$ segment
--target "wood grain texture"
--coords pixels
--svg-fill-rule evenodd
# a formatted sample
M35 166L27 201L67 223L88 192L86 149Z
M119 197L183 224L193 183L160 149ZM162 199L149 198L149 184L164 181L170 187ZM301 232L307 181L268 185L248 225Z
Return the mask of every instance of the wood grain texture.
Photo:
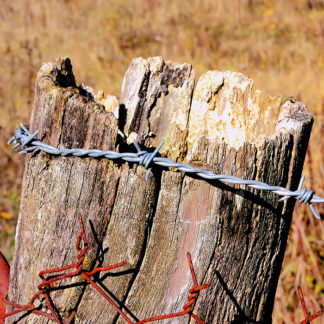
M38 154L27 158L23 182L23 186L17 232L17 236L9 296L13 300L19 303L25 304L37 290L37 285L41 282L37 275L41 270L60 267L67 264L74 263L77 254L74 247L79 229L77 218L79 212L83 215L87 233L92 233L89 224L90 219L100 240L104 237L110 218L117 190L120 173L113 163L104 160L86 159L66 157L57 158L44 154ZM54 146L70 147L91 147L95 146L102 149L115 149L117 134L117 121L111 113L106 113L102 107L78 94L78 90L74 84L63 83L64 88L59 82L63 75L72 74L72 70L63 70L69 67L69 58L55 64L47 64L43 65L37 79L33 112L30 126L31 130L40 129L39 138L44 141ZM73 291L61 290L55 293L55 299L59 307L68 313L76 305L78 297L73 296ZM90 263L94 260L96 247L93 235L88 235L91 251L89 255ZM43 319L32 315L21 322L35 323ZM6 319L9 323L13 322L14 317ZM81 295L78 290L76 294Z
M142 166L76 157L54 157L41 153L27 158L24 177L14 261L9 296L15 302L26 303L36 290L39 270L71 264L77 255L74 246L79 227L76 216L79 211L83 216L91 249L87 261L87 267L100 262L98 251L105 251L102 265L106 266L126 260L127 265L97 279L101 286L112 295L134 322L148 317L181 311L187 301L188 291L193 286L185 253L191 252L199 283L210 283L211 287L201 292L193 312L207 323L270 323L274 297L287 240L294 203L293 199L280 204L276 195L247 188L225 185L216 181L208 182L171 170L154 169L147 182L144 178L146 171ZM166 62L160 57L146 59L134 59L126 73L122 89L118 120L101 105L84 97L76 85L69 59L43 65L37 77L35 99L30 130L40 129L40 139L54 146L130 150L130 141L136 139L149 150L165 139L160 155L220 173L232 174L247 179L257 179L267 183L295 189L298 185L313 120L301 103L267 95L261 91L252 91L253 81L240 73L211 71L201 76L194 91L194 73L190 65ZM76 323L121 323L125 322L91 286L81 286L57 291L52 298L65 319L73 310L77 310ZM30 314L22 323L48 323L45 319ZM188 316L164 321L166 323L186 323L191 320ZM124 142L117 136L118 126L127 137ZM13 323L13 317L7 319L7 323Z

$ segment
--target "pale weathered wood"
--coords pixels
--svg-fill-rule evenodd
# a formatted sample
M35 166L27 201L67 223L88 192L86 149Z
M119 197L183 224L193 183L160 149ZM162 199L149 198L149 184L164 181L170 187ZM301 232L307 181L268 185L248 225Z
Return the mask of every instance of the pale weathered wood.
M100 282L116 299L134 321L148 317L180 311L186 302L192 283L186 259L186 252L191 252L199 283L210 282L212 287L201 292L193 312L208 323L270 323L274 297L289 231L294 200L278 204L278 197L271 193L224 185L216 181L208 182L170 170L154 169L147 182L144 178L146 171L142 166L76 157L54 157L41 153L27 158L24 177L13 269L11 273L10 300L24 304L33 294L39 281L37 274L42 269L62 266L75 261L76 252L74 246L79 227L76 216L79 211L83 215L91 248L87 261L87 267L97 261L98 241L105 251L103 266L125 261L129 264L115 271L115 276L105 276ZM238 73L213 71L203 74L194 90L194 73L190 65L166 62L160 57L146 59L134 59L126 73L121 93L119 121L101 105L85 97L76 86L69 58L62 59L55 64L44 64L38 75L33 112L31 120L31 130L40 129L40 139L55 146L130 150L126 143L136 139L147 148L155 147L164 139L161 155L220 173L232 174L247 179L255 179L290 188L296 188L301 172L312 123L312 118L301 103L269 96L260 91L252 92L252 80ZM52 297L64 318L77 309L76 321L80 323L120 323L124 322L104 299L89 285L56 291ZM30 314L22 323L44 323L49 321ZM190 319L186 316L165 321L165 323L187 323ZM126 134L125 140L117 139L118 127ZM13 317L7 319L7 323L13 323Z
M136 139L147 146L156 146L158 141L160 141L158 125L164 124L163 137L166 141L162 150L167 156L177 158L176 154L181 155L184 149L180 147L185 145L186 124L183 130L177 126L176 122L169 122L169 117L163 110L169 110L175 115L179 110L186 115L187 122L194 81L191 66L187 64L181 65L165 62L159 57L146 60L140 59L133 60L126 74L121 97L122 105L134 113L127 113L125 132L131 136L131 132L136 133L128 125L134 124L136 119L140 119L145 126L137 134ZM155 188L146 189L145 174L145 169L139 167L139 175L129 171L127 165L122 166L126 169L120 180L117 197L106 237L103 243L104 247L110 247L105 257L105 264L109 265L117 255L120 261L124 260L130 263L130 274L105 280L105 286L109 288L117 298L121 301L126 299L131 289L141 267L149 245L152 227L155 217L156 199L148 211L142 207L152 194L157 200L160 187L160 171L156 170L149 181L154 181ZM107 312L107 302L103 299L97 300L95 310L89 301L93 300L93 289L88 289L80 305L81 317L93 320L98 323L109 323L114 321L116 317L116 312ZM144 237L141 242L136 242L132 236L133 232L139 232ZM163 295L165 282L161 281L157 288ZM138 316L136 307L133 311L126 301L127 308L136 316ZM151 286L142 282L141 284L151 291ZM177 78L181 72L182 71L181 84ZM147 306L152 307L152 301L148 298L149 302ZM147 302L137 304L143 308ZM146 108L139 111L138 105ZM140 231L138 226L144 226ZM155 302L159 303L156 295ZM170 102L170 106L164 104ZM154 121L150 118L154 115ZM171 133L174 137L168 137ZM135 257L137 262L132 261Z

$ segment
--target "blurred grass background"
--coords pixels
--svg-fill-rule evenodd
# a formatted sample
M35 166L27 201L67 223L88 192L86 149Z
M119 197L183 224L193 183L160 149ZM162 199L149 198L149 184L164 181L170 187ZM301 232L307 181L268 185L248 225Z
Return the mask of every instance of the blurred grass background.
M17 218L24 159L8 149L6 142L21 121L28 124L33 100L35 77L42 63L52 61L60 56L70 56L78 84L82 82L93 87L96 93L101 88L108 94L119 96L124 74L132 58L160 55L169 60L191 63L196 71L196 81L203 72L214 69L239 71L254 79L256 88L262 89L273 95L294 96L307 105L308 110L316 117L305 164L306 185L315 190L318 195L324 196L324 169L323 164L324 138L324 0L217 0L192 1L170 0L117 0L113 1L95 0L49 0L45 1L17 0L1 0L0 11L0 107L1 111L0 124L0 248L10 261L13 255L15 228ZM323 274L324 257L323 222L316 221L307 208L299 204L296 208L277 293L273 318L273 323L290 323L299 322L304 318L297 296L297 285L302 286L309 311L314 312L323 307ZM323 216L323 206L318 208ZM320 318L313 323L321 323Z

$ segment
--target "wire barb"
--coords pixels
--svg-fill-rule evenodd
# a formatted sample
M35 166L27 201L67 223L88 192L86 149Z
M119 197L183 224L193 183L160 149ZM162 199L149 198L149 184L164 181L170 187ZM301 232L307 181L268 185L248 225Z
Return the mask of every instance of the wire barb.
M189 290L190 294L188 298L188 302L183 306L183 310L184 311L175 313L163 315L158 316L145 319L135 323L137 324L141 324L172 318L179 317L183 316L187 314L200 324L207 324L199 318L194 314L192 312L193 304L195 303L198 296L199 291L203 289L207 288L211 285L207 284L199 285L198 284L195 272L193 265L191 256L189 252L187 252L187 258L194 287Z
M145 179L147 180L152 169L152 164L170 168L175 168L182 172L195 174L202 179L211 180L217 180L226 184L237 184L241 186L245 185L254 189L270 191L282 197L279 201L283 201L292 197L303 204L308 204L313 214L316 218L321 219L313 205L315 203L324 203L324 198L317 196L313 190L302 189L305 177L303 176L299 184L298 188L294 191L278 186L272 186L257 180L245 180L235 176L230 175L216 174L211 171L205 169L197 168L185 163L178 163L166 158L156 156L164 143L162 140L155 150L151 153L141 149L136 141L133 143L138 153L129 152L123 153L93 149L88 150L77 148L72 149L58 148L42 143L37 137L38 131L30 133L29 128L20 123L20 128L16 130L15 134L8 142L9 145L13 143L13 150L21 146L20 154L42 151L49 154L59 156L73 156L82 157L105 158L112 160L122 160L128 162L137 163L144 166L147 170Z
M322 309L311 315L309 315L304 298L301 287L299 285L298 290L298 292L300 300L304 314L305 318L300 324L310 324L311 321L316 318L322 314L323 314L324 310Z
M88 271L83 268L83 264L85 259L85 256L89 249L89 247L85 232L84 226L81 214L78 214L78 219L80 224L80 228L75 247L78 253L77 262L58 268L50 269L46 269L40 272L39 271L39 276L42 281L42 283L37 286L38 290L31 298L28 304L24 305L17 304L10 301L6 298L5 302L10 306L17 309L5 314L0 314L0 320L13 315L20 313L24 311L28 311L37 315L44 316L59 324L70 324L75 315L75 311L71 313L68 320L63 320L54 305L50 297L50 293L57 282L67 278L73 278L77 276L81 276L101 294L115 309L125 320L129 324L133 324L127 316L120 308L91 278L94 274L101 272L110 270L121 267L127 264L126 262L122 262L105 267L97 267L92 270ZM43 295L50 313L37 308L43 308L42 302L38 307L35 307L34 302L42 295ZM62 274L60 273L69 269L74 269L73 271Z
M137 155L141 157L142 158L138 161L139 165L142 165L148 170L146 174L145 178L147 181L152 168L150 167L149 167L151 163L160 150L164 143L164 140L162 140L156 149L151 153L150 153L146 151L142 151L139 146L137 142L135 140L133 143L137 151Z
M92 270L85 270L83 267L85 256L89 250L89 246L85 232L83 220L81 214L77 214L80 226L80 230L77 237L75 248L78 251L77 262L58 268L48 269L42 270L39 274L42 283L37 286L38 290L26 305L21 305L5 299L6 304L17 309L4 314L0 314L0 321L5 318L25 311L34 314L46 317L59 324L70 324L76 315L76 311L72 312L67 320L62 319L49 294L55 289L55 284L64 279L81 276L105 298L128 324L141 324L171 318L184 316L187 314L192 317L200 324L206 324L194 314L192 312L193 305L196 301L199 291L208 287L209 284L198 285L198 284L190 253L186 253L194 286L189 292L188 303L183 306L183 312L169 314L153 317L138 321L134 323L107 293L95 282L95 278L90 278L96 274L121 267L128 263L122 262L104 267L96 267ZM40 300L40 305L36 307L34 303L42 294L44 296L49 312L41 310L43 307L42 300ZM61 273L71 269L74 271L63 274Z

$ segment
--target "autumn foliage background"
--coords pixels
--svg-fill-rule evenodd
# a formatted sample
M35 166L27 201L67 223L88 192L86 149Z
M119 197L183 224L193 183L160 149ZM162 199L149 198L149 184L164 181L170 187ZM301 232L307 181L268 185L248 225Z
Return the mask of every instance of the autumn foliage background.
M45 1L15 0L1 0L0 11L0 151L0 249L10 261L14 250L15 228L18 213L24 158L11 151L6 143L20 122L28 124L33 102L35 77L42 63L52 61L61 56L67 56L71 58L77 81L92 86L96 92L101 88L108 94L119 96L124 74L132 58L139 57L162 56L166 59L181 63L186 62L193 65L197 81L200 75L208 70L229 70L242 72L255 80L255 87L274 95L294 96L305 104L315 119L304 169L308 187L315 190L318 195L324 196L324 168L323 164L324 140L324 0L217 0L190 1L178 0L90 0L49 0ZM304 319L297 295L297 285L302 286L309 311L314 312L324 306L324 274L323 223L314 218L307 207L298 205L295 210L288 244L277 293L273 318L273 323L288 323L299 322ZM316 206L323 217L324 207Z

